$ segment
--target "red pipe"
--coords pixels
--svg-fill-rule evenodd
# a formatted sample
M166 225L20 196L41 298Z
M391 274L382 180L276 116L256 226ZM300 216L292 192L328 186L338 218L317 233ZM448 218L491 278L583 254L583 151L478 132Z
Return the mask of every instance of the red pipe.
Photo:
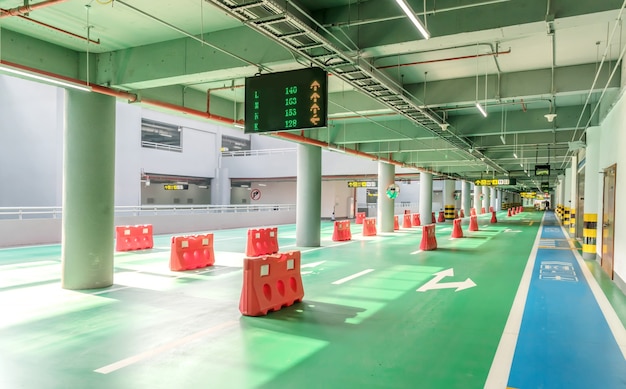
M15 15L20 18L39 25L53 30L73 37L95 44L101 44L99 39L96 41L71 32L48 24L28 17L20 15ZM0 12L6 12L6 10L0 8Z
M128 100L130 102L135 102L139 101L137 95L130 93L116 90L106 87L92 84L88 84L84 81L21 65L7 61L0 60L0 64L7 65L18 69L69 82L90 87L93 92L104 94L114 97ZM244 120L235 120L218 115L214 115L201 111L151 99L143 98L139 102L149 105L195 116L205 119L221 122L228 124L244 124ZM327 143L303 136L284 132L273 133L278 137L301 143L318 146L324 148L329 147ZM377 158L372 155L357 150L349 149L345 149L346 153L395 165L401 167L406 167L404 163L389 159L381 158ZM439 173L426 169L416 167L417 171L422 171L440 175Z
M49 1L44 1L36 4L28 5L21 6L6 10L0 10L0 18L23 15L36 10L50 6L60 3L68 1L69 0L47 0Z
M277 132L275 136L297 142L321 147L322 148L326 148L330 145L328 143L298 135L290 133L282 132ZM401 167L406 167L404 163L390 159L381 158L377 158L370 154L356 150L350 149L341 149L347 154L351 154L353 155L370 159L375 159L378 161L383 162ZM429 170L421 168L415 168L419 171L430 172L430 173L439 174Z
M425 64L432 63L442 62L477 58L485 56L495 56L503 54L507 54L511 53L511 49L507 50L509 51L504 51L492 53L488 53L473 55L463 56L457 57L453 57L438 59L422 61L407 63L377 67L377 69L383 69L410 66Z

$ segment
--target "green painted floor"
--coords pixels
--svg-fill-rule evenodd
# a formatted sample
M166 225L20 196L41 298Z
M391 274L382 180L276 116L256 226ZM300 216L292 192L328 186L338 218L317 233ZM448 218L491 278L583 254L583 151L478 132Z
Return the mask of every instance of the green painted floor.
M434 388L482 388L486 378L543 214L538 212L527 212L511 217L499 212L499 223L490 225L488 215L480 216L480 231L469 233L464 223L465 238L450 240L451 223L437 225L438 251L418 252L422 228L406 229L373 237L361 237L361 226L352 224L353 241L331 242L332 223L322 223L322 248L301 248L304 302L261 317L242 317L238 309L247 229L215 230L216 266L200 270L176 273L168 271L170 236L156 236L153 250L115 254L115 285L105 290L76 292L60 289L60 245L0 250L0 388ZM418 291L441 270L453 269L454 275L441 278L440 284L460 282L470 278L477 286L457 291L453 288ZM281 251L295 250L295 225L278 226ZM367 270L371 271L340 284L332 283ZM626 303L617 310L623 321ZM616 296L607 283L603 288Z

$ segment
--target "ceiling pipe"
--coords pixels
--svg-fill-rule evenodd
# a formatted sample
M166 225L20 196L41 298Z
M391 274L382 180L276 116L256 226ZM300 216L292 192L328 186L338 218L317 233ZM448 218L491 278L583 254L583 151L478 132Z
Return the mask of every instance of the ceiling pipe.
M478 3L458 6L448 8L434 9L429 11L421 12L415 12L415 15L424 16L429 14L433 15L437 13L462 10L463 9L476 7L511 1L512 0L491 0ZM400 19L406 18L406 15L402 14L402 15L383 18L374 19L370 19L351 21L346 22L334 23L324 25L324 27L336 27L340 28L347 27L351 27L366 24L376 23Z
M440 176L447 176L440 172L436 172L429 169L414 166L410 166L405 163L388 158L381 158L367 153L352 149L344 148L340 149L345 151L345 153L348 154L390 164L400 167L417 169L420 172L425 172ZM299 143L313 145L325 149L331 147L340 148L335 145L300 135L284 132L278 132L271 135Z
M99 45L101 40L93 40L71 32L54 26L48 24L22 15L14 15L21 19L34 23L43 27L48 28L66 35L86 41L95 44ZM0 12L6 12L7 10L0 8Z
M138 102L148 105L194 116L231 125L234 124L244 125L244 120L236 120L173 104L147 98L140 98L135 94L93 84L89 84L82 80L72 78L14 63L8 61L0 60L0 64L4 64L12 67L31 72L40 74L40 75L90 87L92 92L99 93L126 100L131 103ZM437 172L427 169L409 165L405 163L393 160L390 158L382 158L360 151L346 148L345 153L390 164L401 167L410 168L440 176L448 176L440 172ZM272 135L285 139L301 143L313 145L323 148L328 148L329 144L324 142L303 136L284 132L272 133Z
M68 1L69 0L50 0L44 1L39 3L26 5L21 6L5 10L0 10L0 18L4 18L7 17L24 15L39 9L45 8L54 5Z
M399 64L390 65L377 67L377 69L384 69L400 67L411 66L433 63L451 61L470 59L475 59L480 57L491 56L497 56L511 53L511 48L510 50L497 52L478 54L464 56L443 58L439 59L421 61Z

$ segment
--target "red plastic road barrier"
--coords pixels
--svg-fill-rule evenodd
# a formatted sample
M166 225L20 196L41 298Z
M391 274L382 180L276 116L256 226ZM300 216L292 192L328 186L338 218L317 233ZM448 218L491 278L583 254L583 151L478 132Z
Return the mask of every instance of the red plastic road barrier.
M170 270L175 271L181 271L206 267L214 265L215 262L213 240L215 235L211 234L187 236L175 236L171 238Z
M520 206L518 208L518 213L522 213L523 212L523 208L524 207Z
M394 215L394 230L398 230L400 229L399 224L399 217L396 215Z
M436 212L432 212L432 219L431 223L433 223L433 224L437 222L436 220L435 213Z
M513 209L509 208L508 209L507 217L513 216L512 215L512 210Z
M404 214L403 217L403 221L402 228L410 228L412 227L411 214Z
M422 239L420 245L420 250L424 251L437 250L437 244L435 232L435 224L430 224L422 227Z
M470 216L476 216L476 208L471 208L470 211Z
M410 210L406 209L408 210L404 210L404 214L406 215L407 214L411 214Z
M452 228L451 238L463 238L463 232L461 226L461 219L455 219L453 222L453 230Z
M270 311L277 311L284 307L290 306L295 303L303 301L304 293L300 270L300 251L291 251L293 252L282 253L252 258L244 258L244 275L239 307L240 312L246 316L260 316L265 315Z
M462 218L466 217L465 216L464 211L462 208L459 213L459 217Z
M493 206L490 206L489 208L489 212L494 212L494 210Z
M411 214L412 218L411 222L412 226L416 227L421 225L420 215L418 214Z
M365 219L365 212L358 212L357 211L356 216L355 224L363 224L363 220Z
M478 230L477 216L471 216L470 218L469 231L478 231L479 229Z
M277 237L277 230L276 226L271 228L249 229L247 239L246 256L253 257L277 253L279 249Z
M497 223L496 212L494 211L492 211L492 216L490 222L491 223Z
M376 218L365 218L363 224L363 228L362 235L365 236L373 236L377 235L376 224Z
M439 214L437 222L445 222L445 218L444 213L443 211L439 211Z
M332 239L334 241L347 241L351 240L352 235L351 237L350 220L345 220L341 221L334 221L334 229Z
M485 207L482 207L481 210L481 214L485 214L486 212Z
M115 251L125 251L149 249L153 248L153 229L152 225L137 225L133 226L116 226L116 244Z
M517 214L515 206L513 209L512 207L511 215L513 216Z

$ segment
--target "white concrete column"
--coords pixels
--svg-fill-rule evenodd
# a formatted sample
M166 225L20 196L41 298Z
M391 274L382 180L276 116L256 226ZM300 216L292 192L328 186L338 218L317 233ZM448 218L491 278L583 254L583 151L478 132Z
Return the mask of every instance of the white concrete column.
M483 198L482 201L482 206L485 210L485 212L488 212L489 211L490 201L490 188L486 186L483 186L482 189Z
M383 162L378 162L378 201L377 199L378 206L377 218L378 230L381 232L394 232L394 210L395 200L388 197L386 191L389 185L394 184L395 180L395 165L390 164Z
M482 187L475 184L474 189L474 205L473 207L475 210L476 215L480 214L481 209L482 205L481 197L482 191Z
M422 225L426 225L431 224L432 210L432 174L425 172L420 172L420 195L419 208L420 218Z
M319 247L321 238L321 176L321 148L317 146L302 144L298 144L297 149L297 167L296 198L297 203L296 212L296 245L303 247Z
M583 233L583 258L589 260L596 259L598 251L597 248L601 246L601 234L597 232L602 230L597 225L602 222L600 212L602 208L602 197L603 177L600 173L600 164L599 166L601 134L600 127L589 127L586 131L586 152L584 196L584 208L583 223L585 223ZM595 238L591 235L595 235Z
M455 180L446 179L443 183L443 197L444 215L446 221L454 219L455 201L454 196L455 184Z
M462 181L462 208L464 212L466 217L470 216L471 201L470 194L470 182L468 181Z
M211 204L216 205L229 205L231 196L231 181L229 176L229 172L228 168L221 167L215 169L215 177L211 181Z

